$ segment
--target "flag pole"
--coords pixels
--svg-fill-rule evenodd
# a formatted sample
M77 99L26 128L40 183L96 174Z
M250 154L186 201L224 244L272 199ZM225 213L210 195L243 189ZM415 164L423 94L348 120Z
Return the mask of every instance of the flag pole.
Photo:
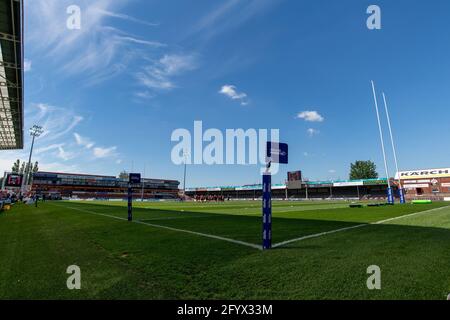
M388 203L390 204L394 204L394 199L391 186L390 183L389 177L389 173L386 156L383 133L381 125L381 122L379 112L378 104L375 87L374 81L371 81L374 99L377 117L381 144L384 162L388 187L387 194L388 192Z
M396 148L395 146L391 124L389 110L388 112L388 107L386 97L384 92L382 93L384 102L387 119L390 135L394 158L396 169L397 174L399 174L400 173L398 163ZM404 191L402 185L401 180L399 175L399 189L400 201L403 205L405 202Z

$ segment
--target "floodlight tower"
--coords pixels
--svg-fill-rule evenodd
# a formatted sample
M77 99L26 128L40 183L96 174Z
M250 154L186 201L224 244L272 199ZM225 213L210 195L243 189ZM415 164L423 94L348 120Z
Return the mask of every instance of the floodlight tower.
M22 180L22 194L24 193L25 189L25 188L28 184L29 176L31 172L31 162L32 154L34 146L35 138L39 137L43 132L44 131L42 126L36 125L32 125L34 126L30 128L29 132L32 137L32 142L30 150L29 159L27 166L25 168L24 177Z

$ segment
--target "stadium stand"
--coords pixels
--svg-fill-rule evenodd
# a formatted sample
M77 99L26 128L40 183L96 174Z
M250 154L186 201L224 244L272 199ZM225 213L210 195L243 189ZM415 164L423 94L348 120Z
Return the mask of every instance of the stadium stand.
M386 197L387 179L367 179L369 180L345 181L330 181L308 182L302 182L296 187L289 187L288 184L276 184L272 185L272 199L304 200L349 199L373 200L383 199ZM204 199L210 196L216 197L221 196L228 200L235 199L260 199L262 196L262 185L246 185L244 186L232 186L220 187L198 188L191 188L186 190L186 194L193 199L200 197Z
M37 194L41 197L54 200L66 198L71 199L96 199L100 200L111 199L126 199L127 195L128 182L126 179L122 179L112 176L63 173L47 172L39 172L34 174L33 181L32 192ZM153 199L179 199L179 181L172 180L150 179L142 179L141 183L132 186L134 190L133 195L134 198Z

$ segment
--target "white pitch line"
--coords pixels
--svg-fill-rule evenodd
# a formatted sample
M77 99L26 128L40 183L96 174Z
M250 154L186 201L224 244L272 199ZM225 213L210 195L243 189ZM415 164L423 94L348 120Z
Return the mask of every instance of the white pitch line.
M296 207L298 208L293 208L290 210L279 211L275 210L272 212L277 213L285 213L298 212L315 211L315 210L319 211L323 210L336 209L345 208L348 206L346 205L339 205L337 206L328 206L308 208ZM276 209L276 207L275 207L272 209Z
M316 234L309 235L294 239L289 240L275 244L271 247L275 248L279 247L295 242L297 242L313 238L320 237L326 235L345 231L358 228L374 225L378 225L383 224L387 222L398 220L414 216L421 214L429 213L441 210L446 208L450 208L450 206L446 206L444 207L436 208L424 211L422 211L406 215L400 216L371 223L355 225L356 226L347 227L329 231Z
M329 231L316 234L309 235L294 239L289 240L279 243L272 245L273 248L279 247L295 242L302 241L308 239L319 237L326 235L335 233L345 231L352 229L363 227L368 225L370 224L359 224L361 225L357 225Z
M260 250L262 250L262 246L254 244L232 239L214 235L176 228L170 227L154 224L148 223L141 221L133 221L133 223L164 229L172 231L190 234L214 239L228 242L245 246ZM71 207L69 207L58 205L53 205L63 208L70 209L78 211L111 218L124 221L128 221L127 219L111 215L105 214L100 213L88 210Z
M381 224L392 221L397 220L404 218L410 217L421 214L428 213L441 210L443 209L450 208L450 206L443 206L445 207L441 207L428 210L424 211L422 211L410 214L392 218L376 222L372 223L373 224Z
M145 218L139 221L156 221L173 220L179 220L184 219L199 218L197 219L206 218L211 218L211 216L204 215L202 216L186 216L168 217L150 218L149 219Z

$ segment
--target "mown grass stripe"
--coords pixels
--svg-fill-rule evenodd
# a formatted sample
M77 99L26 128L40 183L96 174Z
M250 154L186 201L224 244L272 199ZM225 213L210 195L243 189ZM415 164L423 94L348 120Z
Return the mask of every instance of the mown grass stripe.
M250 247L255 249L262 250L262 246L242 241L209 234L192 231L165 226L145 222L137 220L133 221L134 223L153 227L172 231L177 232L185 233L198 236L210 238L223 241L241 245L243 246ZM58 205L53 205L55 206L87 213L105 217L113 218L118 220L127 221L127 219L111 215L99 213L97 212L84 209L77 208Z
M327 235L359 228L374 225L378 225L393 221L410 217L415 216L421 214L429 213L448 208L450 208L450 206L446 206L444 207L436 208L428 210L405 215L392 218L383 220L376 222L364 224L361 224L349 227L342 228L325 232L309 235L289 240L278 243L271 246L274 248L285 246L285 245L313 238L315 238Z

